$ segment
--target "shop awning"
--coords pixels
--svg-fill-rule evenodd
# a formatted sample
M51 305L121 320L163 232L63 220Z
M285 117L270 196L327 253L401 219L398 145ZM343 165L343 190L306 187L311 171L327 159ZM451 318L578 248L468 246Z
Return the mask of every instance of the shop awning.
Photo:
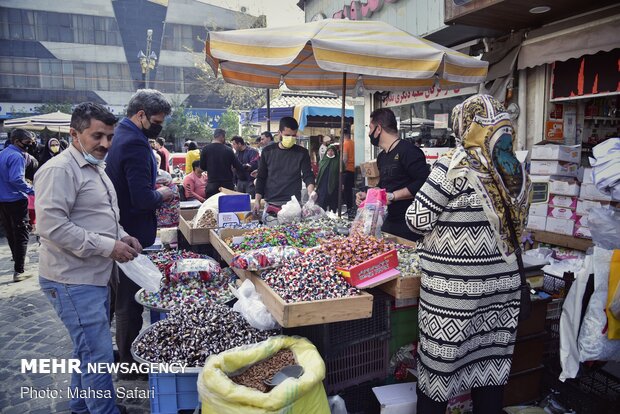
M327 117L340 118L341 114L341 107L328 107L306 106L296 106L294 112L294 117L298 119L299 125L299 129L303 131L309 123L309 117ZM345 118L354 118L354 109L345 109Z
M530 33L531 37L524 41L519 54L518 65L519 70L527 68L580 57L584 55L589 55L618 48L618 27L620 27L620 13L609 17L571 27L551 33L537 36L535 32Z

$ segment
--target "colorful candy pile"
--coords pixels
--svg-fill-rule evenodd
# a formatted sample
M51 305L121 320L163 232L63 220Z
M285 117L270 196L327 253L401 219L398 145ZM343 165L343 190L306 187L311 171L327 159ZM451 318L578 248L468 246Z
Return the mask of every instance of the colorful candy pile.
M403 277L410 277L417 276L421 275L420 263L420 259L418 254L415 248L408 246L401 245L397 245L396 248L397 248L398 258L399 264L397 268Z
M274 246L247 251L234 256L229 266L245 270L256 271L263 270L284 265L287 260L297 256L300 254L299 250L293 247L287 246Z
M394 249L394 244L383 239L377 239L371 236L362 236L357 234L346 238L342 237L335 238L326 243L322 244L318 249L323 253L335 257L337 267L348 268L362 263L381 254Z
M226 241L234 251L240 252L273 246L290 246L300 248L315 247L318 243L318 238L316 232L295 224L271 227L265 227L253 230L245 234L242 242L238 244L233 244L231 240Z
M188 251L182 250L169 250L167 251L162 251L152 252L147 255L152 262L158 267L162 274L166 275L167 269L174 263L179 260L184 259L192 258L196 259L209 258L208 256L203 255Z
M286 265L276 269L265 271L261 274L261 278L280 296L288 303L338 298L349 296L356 296L360 294L359 290L351 286L337 271L335 267L335 258L313 251L309 251L308 253L288 260Z
M234 275L230 268L226 268L209 280L204 280L192 273L184 274L178 279L164 279L163 285L158 292L150 293L143 290L140 292L139 299L142 304L152 307L166 310L170 310L182 303L189 303L203 301L220 303L224 303L234 298L229 289L229 284Z

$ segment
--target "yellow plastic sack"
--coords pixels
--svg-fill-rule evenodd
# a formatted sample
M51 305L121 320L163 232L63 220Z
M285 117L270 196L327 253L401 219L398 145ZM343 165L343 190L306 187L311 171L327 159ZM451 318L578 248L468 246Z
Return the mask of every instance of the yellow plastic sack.
M608 339L620 339L620 320L615 317L611 310L612 304L616 290L616 289L620 288L620 250L614 250L611 261L609 279L606 311L608 323Z
M315 346L305 338L284 336L276 336L260 343L235 348L209 357L198 377L198 390L204 414L329 414L330 412L326 394L322 382L325 376L325 365ZM294 354L297 361L304 369L304 374L298 379L290 378L266 393L234 383L227 375L240 369L258 362L275 354L281 349L290 349Z

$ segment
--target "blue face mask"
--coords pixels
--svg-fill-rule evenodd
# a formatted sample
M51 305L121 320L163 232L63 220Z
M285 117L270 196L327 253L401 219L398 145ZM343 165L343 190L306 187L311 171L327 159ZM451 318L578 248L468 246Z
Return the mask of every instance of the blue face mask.
M97 166L104 162L107 157L107 152L103 159L98 159L91 154L87 152L86 151L83 146L80 139L78 137L78 141L82 150L82 153L85 159L89 164Z

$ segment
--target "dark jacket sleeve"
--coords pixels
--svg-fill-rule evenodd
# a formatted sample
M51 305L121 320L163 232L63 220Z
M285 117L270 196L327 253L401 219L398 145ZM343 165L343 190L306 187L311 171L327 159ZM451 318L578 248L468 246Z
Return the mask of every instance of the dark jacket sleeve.
M264 197L265 195L265 188L266 182L268 175L268 157L269 151L266 149L264 149L258 163L258 171L256 179L256 193L257 193Z
M416 194L425 182L429 174L429 166L427 165L424 153L419 149L414 147L407 151L403 160L403 164L408 173L409 177L411 178L411 182L406 187L413 196Z
M315 184L315 178L314 174L312 170L310 158L308 151L307 152L304 148L301 166L302 174L302 178L306 186Z
M204 171L208 171L207 166L207 157L206 146L202 148L200 152L200 168Z
M257 169L260 156L258 151L254 150L251 154L251 158L249 164L250 164L250 168L249 171L251 172Z
M230 154L230 156L232 160L232 165L239 179L244 181L248 179L248 176L243 166L235 154L234 154L231 149Z
M132 206L137 209L142 210L154 210L161 206L163 199L161 194L153 188L152 173L152 154L149 148L143 145L139 142L129 142L123 153L124 163L124 172L126 176Z

